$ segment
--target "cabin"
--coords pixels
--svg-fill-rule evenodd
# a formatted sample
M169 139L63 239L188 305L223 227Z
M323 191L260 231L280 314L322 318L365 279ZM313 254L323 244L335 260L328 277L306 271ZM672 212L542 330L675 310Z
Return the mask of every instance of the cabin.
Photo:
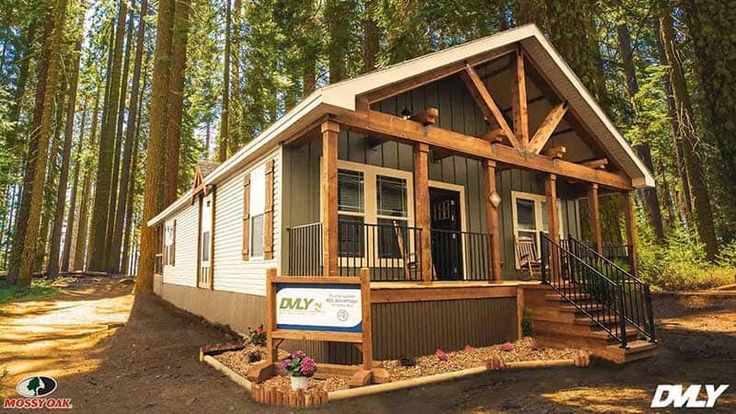
M159 229L161 244L155 275L155 293L178 307L240 332L264 323L267 270L286 276L357 277L364 268L369 273L374 357L379 360L472 346L483 346L514 340L522 335L522 319L530 318L536 339L552 346L584 346L601 356L621 363L657 352L649 287L636 277L633 190L654 186L654 179L575 74L535 26L526 25L317 89L224 163L200 163L193 188L147 223ZM602 243L600 202L606 197L617 197L625 223L626 245L611 246ZM357 361L360 352L347 343L299 343L320 359L333 362Z

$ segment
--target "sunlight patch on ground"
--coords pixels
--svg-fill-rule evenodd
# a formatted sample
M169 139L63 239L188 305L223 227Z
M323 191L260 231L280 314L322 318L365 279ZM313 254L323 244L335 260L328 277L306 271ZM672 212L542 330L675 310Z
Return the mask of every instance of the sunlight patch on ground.
M579 409L591 412L640 413L648 412L650 402L652 397L649 392L638 388L605 386L605 384L594 388L588 387L565 389L552 393L543 394L543 397L554 403L576 409Z
M658 328L663 329L685 329L694 331L736 335L736 312L724 310L719 312L712 312L702 315L694 315L685 317L669 318L664 318L659 321Z
M49 299L15 302L4 305L0 313L0 371L7 370L9 375L4 380L4 387L0 387L0 396L12 395L15 383L27 375L38 373L48 375L59 379L69 375L89 372L97 368L102 361L97 357L104 348L103 342L117 331L115 326L128 320L134 297L124 291L117 292L95 291L89 290L65 293L55 300Z

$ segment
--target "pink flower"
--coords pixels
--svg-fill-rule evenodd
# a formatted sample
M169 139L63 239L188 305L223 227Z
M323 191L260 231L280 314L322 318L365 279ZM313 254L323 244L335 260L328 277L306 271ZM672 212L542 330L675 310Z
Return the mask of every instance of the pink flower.
M507 342L501 345L501 349L506 352L509 352L514 350L514 344L510 343L511 342Z
M438 348L435 353L435 354L439 360L444 361L448 361L449 359L449 354L448 354L441 349Z

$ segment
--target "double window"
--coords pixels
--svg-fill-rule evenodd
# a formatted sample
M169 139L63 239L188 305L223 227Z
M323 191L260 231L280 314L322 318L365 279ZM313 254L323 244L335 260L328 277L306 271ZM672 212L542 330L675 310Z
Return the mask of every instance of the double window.
M546 196L535 194L516 192L512 192L512 203L513 225L514 236L518 238L529 238L535 241L538 251L541 246L541 233L548 233L549 229L547 203ZM557 199L557 213L559 229L559 234L563 235L563 230L561 208L561 202Z
M175 253L176 231L176 219L172 223L167 223L165 227L164 242L164 265L173 266L175 265Z
M369 254L382 258L394 258L401 257L398 241L397 231L401 232L404 240L408 240L408 228L411 215L409 200L411 200L411 173L346 162L341 162L338 172L339 253L342 258L362 258Z

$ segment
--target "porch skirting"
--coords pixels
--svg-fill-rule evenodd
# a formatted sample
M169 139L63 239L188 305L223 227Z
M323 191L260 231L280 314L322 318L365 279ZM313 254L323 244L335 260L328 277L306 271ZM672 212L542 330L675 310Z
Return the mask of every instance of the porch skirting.
M517 306L515 297L444 300L415 302L377 303L372 304L373 338L374 356L376 360L395 359L403 355L416 356L431 354L438 348L448 351L460 350L467 345L478 347L516 340L517 331ZM265 321L265 297L162 283L155 288L163 299L182 309L199 316L211 322L227 326L236 332L245 333L249 327L256 327ZM352 344L288 340L281 345L286 349L301 349L314 356L319 362L342 363L359 363L361 354Z

